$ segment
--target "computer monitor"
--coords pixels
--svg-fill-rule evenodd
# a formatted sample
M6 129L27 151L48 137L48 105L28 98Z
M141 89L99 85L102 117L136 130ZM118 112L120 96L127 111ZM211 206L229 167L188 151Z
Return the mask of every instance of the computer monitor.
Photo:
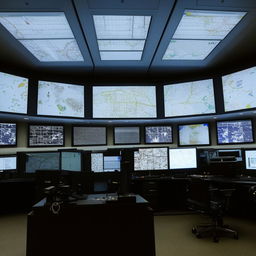
M197 168L197 152L196 148L178 148L174 149L169 149L169 168L172 169L193 169Z
M17 166L16 163L17 165L17 159L16 155L1 155L0 158L0 171L3 171L16 170Z
M0 147L7 146L5 147L16 146L17 142L17 127L16 123L0 123Z
M246 170L255 170L256 172L256 149L245 149L245 164Z
M121 169L121 156L104 156L104 171L109 172L120 171Z
M139 144L140 142L140 127L114 127L114 144Z
M145 143L148 144L167 143L171 143L173 142L172 135L172 126L146 126L145 129Z
M104 158L103 153L91 153L91 170L94 172L103 172L104 170Z
M71 171L80 172L82 171L83 161L82 163L83 156L82 151L60 151L60 169L63 171Z

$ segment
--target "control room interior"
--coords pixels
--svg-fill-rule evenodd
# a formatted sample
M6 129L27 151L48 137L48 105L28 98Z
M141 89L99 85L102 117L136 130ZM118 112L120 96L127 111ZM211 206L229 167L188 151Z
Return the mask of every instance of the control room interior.
M144 205L149 225L138 227L138 232L151 233L147 256L188 255L255 255L256 247L256 67L256 0L57 0L53 1L25 0L0 0L0 227L0 254L4 256L33 256L37 243L43 243L47 253L47 239L33 238L33 230L43 228L34 220L48 215L60 216L65 207L77 203L72 216L80 205L93 201L107 204L106 209L110 208L137 210L138 204ZM143 243L147 238L141 240L141 248L134 252L143 256ZM127 239L125 246L132 248L134 241ZM125 218L116 220L127 227ZM95 217L101 218L100 212L95 208ZM206 222L212 224L204 227L198 225ZM48 230L54 229L49 220ZM114 229L108 234L115 237ZM113 240L113 247L119 248L117 244Z

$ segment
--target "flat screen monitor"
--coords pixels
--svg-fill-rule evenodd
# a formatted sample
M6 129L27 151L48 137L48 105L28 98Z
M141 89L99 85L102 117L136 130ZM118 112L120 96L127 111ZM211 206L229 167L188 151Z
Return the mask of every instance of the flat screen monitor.
M91 153L91 170L94 172L102 172L104 171L103 158L104 160L103 156L103 153Z
M0 111L5 112L10 112L14 113L27 114L28 94L28 79L26 78L21 77L4 73L0 72Z
M215 113L215 102L213 84L213 79L208 79L210 80L205 80L190 82L176 84L164 85L164 103L165 117L181 116L194 115L206 114Z
M139 144L140 142L140 127L114 127L114 144Z
M167 170L168 168L168 149L167 147L165 148L141 148L137 151L134 152L134 169L135 171L148 170Z
M34 173L38 170L59 170L60 168L60 153L58 152L32 152L28 153L25 153L25 172L28 173Z
M17 127L15 123L0 123L0 146L16 146L17 142Z
M121 169L121 156L104 156L104 171L109 172L120 171Z
M38 88L37 115L55 116L76 117L80 118L84 118L84 86L80 85L69 84L52 82L43 81L39 81Z
M93 86L93 118L157 118L156 107L156 90L155 86Z
M217 140L218 144L228 144L247 143L252 143L254 142L252 126L252 121L250 120L236 120L232 121L221 121L217 122Z
M172 126L146 126L145 129L145 143L149 144L166 143L172 143Z
M208 123L203 123L201 124L196 124L180 125L178 126L179 136L179 145L183 146L194 145L210 145L209 125Z
M245 150L245 160L246 170L256 170L256 149L253 149L249 150Z
M71 152L65 151L60 151L60 169L63 171L75 171L79 172L82 171L82 152L80 151L69 151Z
M4 155L0 156L0 171L12 170L16 170L17 168L16 163L17 165L17 157L14 155Z
M28 145L31 147L44 146L64 146L64 126L60 125L29 125L29 141Z
M222 77L223 91L225 112L234 111L244 109L256 108L256 89L255 85L256 77L256 66L248 69L233 73Z
M98 145L106 145L107 143L107 133L106 135L107 128L105 127L90 127L74 126L73 129L73 145L76 146Z
M178 149L169 149L169 165L170 169L192 169L197 168L197 153L196 148L180 148L182 149L176 148Z

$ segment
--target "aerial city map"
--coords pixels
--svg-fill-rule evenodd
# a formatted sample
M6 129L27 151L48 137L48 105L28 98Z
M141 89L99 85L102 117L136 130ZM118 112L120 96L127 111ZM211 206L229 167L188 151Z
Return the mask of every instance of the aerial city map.
M10 146L12 145L16 145L16 124L0 123L0 145L2 146L6 145Z
M152 126L150 127L145 127L145 137L146 143L172 143L172 127L170 126Z

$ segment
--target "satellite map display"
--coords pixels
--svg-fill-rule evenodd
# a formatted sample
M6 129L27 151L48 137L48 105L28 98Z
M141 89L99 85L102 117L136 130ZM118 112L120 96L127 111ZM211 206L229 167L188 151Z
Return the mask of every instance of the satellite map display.
M0 123L0 146L12 146L16 145L16 124L8 123Z
M145 142L148 143L172 143L172 127L170 126L152 126L150 127L145 127Z
M241 143L249 143L253 142L253 139L252 124L251 120L241 120L239 121L229 121L217 122L217 130L218 144Z
M209 133L209 127L207 123L203 123L205 124L198 124L184 125L180 125L179 128L179 144L182 145L208 145L210 144Z
M256 77L256 66L248 69L227 75L222 77L224 100L225 111L233 111L243 109L248 109L256 107L256 89L255 85Z
M27 114L28 89L28 79L0 72L0 111Z
M60 83L41 81L39 81L38 90L37 115L63 116L80 117L84 117L84 86L78 85Z
M40 153L26 153L26 173L33 173L37 170L59 170L59 152L42 152Z
M142 148L144 149L139 149L139 151L135 151L134 154L134 169L135 171L142 170L164 170L168 169L168 148Z
M91 170L94 172L103 172L103 153L91 153Z
M177 116L192 115L202 114L215 113L215 105L213 83L213 79L208 79L210 80L205 80L190 82L176 84L164 85L164 99L165 113L165 117Z
M29 146L63 146L64 144L64 127L62 126L34 125L30 125L29 128Z
M156 118L156 93L155 86L93 86L93 117L96 118Z

